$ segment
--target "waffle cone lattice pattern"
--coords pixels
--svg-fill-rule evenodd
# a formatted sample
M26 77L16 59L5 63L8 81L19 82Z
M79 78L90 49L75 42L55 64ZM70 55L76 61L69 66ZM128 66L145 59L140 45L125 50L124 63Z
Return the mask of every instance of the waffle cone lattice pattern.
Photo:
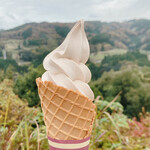
M92 128L95 116L95 106L90 99L79 93L56 85L49 81L42 81L41 78L37 78L36 81L38 88L39 96L41 100L41 104L44 115L44 119L46 126L47 131L47 135L53 138L61 140L77 140L85 138L91 135Z

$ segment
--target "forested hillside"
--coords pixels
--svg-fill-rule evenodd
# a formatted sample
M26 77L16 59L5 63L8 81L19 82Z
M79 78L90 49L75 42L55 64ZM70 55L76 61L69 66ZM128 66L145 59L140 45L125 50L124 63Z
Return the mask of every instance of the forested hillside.
M133 20L125 22L120 23L116 22L107 23L98 21L86 21L85 24L85 30L88 36L88 38L92 47L92 51L96 51L112 49L112 48L131 49L142 49L149 50L150 48L150 41L149 43L150 35L150 20L138 19L140 20ZM30 23L8 30L6 30L0 31L0 37L1 41L6 40L14 39L23 40L23 44L26 46L42 45L46 44L47 45L54 42L56 39L59 45L59 43L60 43L69 31L73 25L75 23L52 23L45 22L41 23Z

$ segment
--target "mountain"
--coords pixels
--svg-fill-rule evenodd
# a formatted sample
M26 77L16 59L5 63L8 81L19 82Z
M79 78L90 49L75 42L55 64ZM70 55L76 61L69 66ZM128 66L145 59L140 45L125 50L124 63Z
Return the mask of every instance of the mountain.
M87 34L88 38L90 42L91 50L93 52L108 50L116 48L119 49L141 49L150 50L150 20L140 19L138 20L132 20L120 23L118 22L111 22L109 23L97 21L86 21L85 24L85 30ZM73 27L74 23L59 23L57 22L53 23L44 22L40 23L30 23L8 30L7 30L0 32L0 41L15 40L22 40L30 45L47 45L49 40L57 41L59 45L59 43L61 43L71 28Z

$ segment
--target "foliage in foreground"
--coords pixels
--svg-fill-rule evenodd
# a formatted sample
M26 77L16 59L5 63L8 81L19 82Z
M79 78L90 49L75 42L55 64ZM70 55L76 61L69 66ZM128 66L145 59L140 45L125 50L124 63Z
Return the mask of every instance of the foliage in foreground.
M48 149L48 145L45 131L45 127L43 121L43 116L40 108L34 108L36 107L29 108L27 102L25 102L18 98L18 96L13 93L12 88L12 81L5 79L0 85L0 149L3 150L17 150L21 149L21 150L25 149L29 150L34 150L38 149L43 150Z
M127 116L123 114L123 108L121 104L117 102L114 102L111 106L109 102L102 100L98 100L96 101L97 109L97 114L94 127L93 132L91 139L90 149L93 150L142 150L146 150L150 148L150 135L148 131L150 130L150 113L145 113L144 110L141 115L141 119L142 120L138 121L134 118L133 120L127 118Z
M149 94L150 85L148 80L150 76L148 73L150 68L145 68L147 71L146 70L147 77L144 77L144 68L143 68L134 67L134 69L132 68L127 69L123 69L119 71L111 71L103 74L102 77L95 81L91 83L91 86L96 96L97 95L98 96L100 94L99 91L103 94L100 95L103 96L107 101L111 101L120 91L122 91L119 101L124 107L124 113L130 117L134 117L134 116L138 117L138 114L142 111L142 107L146 107L145 108L146 111L150 111L150 92ZM136 106L135 104L136 102Z
M43 116L40 107L34 108L36 107L29 108L26 102L18 98L18 96L13 93L12 86L12 81L5 79L0 85L0 149L3 150L20 150L18 149L25 150L23 149L32 150L49 150L49 148L45 130L45 126L43 120ZM111 103L104 100L96 100L95 103L97 106L97 114L93 131L90 146L90 150L147 150L150 146L150 136L147 131L150 129L150 114L145 112L141 115L141 119L140 121L128 119L123 113L123 106L118 102Z

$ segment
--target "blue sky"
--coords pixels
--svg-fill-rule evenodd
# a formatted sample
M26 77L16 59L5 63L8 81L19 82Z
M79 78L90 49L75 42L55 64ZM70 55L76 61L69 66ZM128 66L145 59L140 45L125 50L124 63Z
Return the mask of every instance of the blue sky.
M118 21L120 22L133 19L139 19L141 18L150 19L150 0L0 0L0 29L8 29L21 25L25 23L34 22L41 22L45 21L50 22L74 22L81 19L88 20L96 20L109 22L114 21Z

